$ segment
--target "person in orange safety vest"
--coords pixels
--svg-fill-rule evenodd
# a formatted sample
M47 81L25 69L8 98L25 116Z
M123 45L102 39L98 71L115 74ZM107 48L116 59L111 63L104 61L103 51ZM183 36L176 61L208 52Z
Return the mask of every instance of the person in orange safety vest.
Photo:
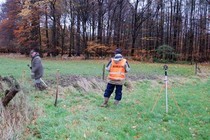
M117 105L119 104L119 102L122 98L122 86L123 86L125 82L126 74L130 69L130 67L126 59L125 60L121 54L121 50L120 49L116 49L114 58L112 58L109 62L106 67L106 70L110 72L109 73L108 78L107 77L108 83L106 89L104 93L104 101L101 107L107 107L108 105L108 101L110 97L114 90L115 88L115 100L114 104Z

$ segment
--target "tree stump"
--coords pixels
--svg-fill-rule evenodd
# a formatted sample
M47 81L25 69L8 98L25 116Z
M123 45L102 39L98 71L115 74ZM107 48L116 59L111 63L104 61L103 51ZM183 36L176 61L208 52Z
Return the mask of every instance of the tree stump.
M16 93L18 93L20 90L20 86L19 84L13 76L5 77L2 78L0 75L0 86L1 90L5 92L5 96L1 98L3 106L6 107L11 100L15 97ZM6 83L9 89L5 89L4 91L4 88L2 84L3 82Z

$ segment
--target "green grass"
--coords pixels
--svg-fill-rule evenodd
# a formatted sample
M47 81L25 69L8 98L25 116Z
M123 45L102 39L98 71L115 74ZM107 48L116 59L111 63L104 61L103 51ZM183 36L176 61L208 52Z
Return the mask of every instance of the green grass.
M112 95L108 108L101 108L100 106L103 101L103 92L99 93L90 92L84 93L77 91L73 92L70 90L65 91L59 98L57 107L54 106L54 91L42 91L44 92L35 91L31 88L25 90L30 93L27 94L38 110L39 116L30 124L26 127L29 132L24 133L21 137L21 139L35 140L39 139L48 140L62 140L66 139L75 140L81 140L85 139L92 140L100 139L105 140L122 140L139 139L146 140L155 139L164 140L183 139L188 140L193 139L206 140L210 139L210 82L210 78L204 79L194 76L194 66L190 65L170 64L168 72L169 76L183 78L187 81L175 81L169 82L170 87L168 91L169 101L169 111L167 115L165 112L165 95L164 90L160 93L163 83L157 78L155 86L152 80L145 79L138 82L134 85L135 89L131 91L125 88L123 91L123 98L119 106L114 106L114 100ZM45 77L46 79L55 74L58 68L61 74L89 76L101 76L103 64L106 64L107 61L95 61L91 60L75 61L59 61L43 60L45 68ZM12 74L17 78L21 78L22 72L30 60L22 59L10 59L2 57L0 63L0 71L1 75L7 75ZM164 76L164 72L162 68L162 64L156 64L135 62L131 62L131 71L128 75ZM151 111L157 98L161 95L153 111ZM27 87L30 83L22 86Z
M97 60L99 61L91 60L77 60L61 61L57 61L53 60L49 60L43 59L43 63L45 70L45 77L48 78L51 76L56 74L57 70L59 70L61 74L65 75L66 74L88 76L102 76L102 73L103 65L109 63L105 60ZM26 72L26 76L30 75L30 72L26 64L30 64L30 58L26 59L18 59L6 58L1 56L0 59L0 71L2 75L12 75L17 78L21 78L22 74L23 75L24 71ZM159 75L164 75L163 64L152 63L130 62L131 67L132 69L129 74L130 75L144 75L148 76ZM192 65L168 64L169 68L167 73L171 76L189 76L194 74L194 66Z
M113 103L113 98L110 99L109 107L105 108L98 107L102 102L102 94L90 93L81 93L77 92L73 93L69 92L65 92L65 98L59 99L58 107L53 107L54 98L46 93L35 93L34 97L38 94L40 96L36 101L43 110L43 116L37 119L36 125L30 125L27 127L36 127L35 132L31 129L33 135L28 135L28 139L51 139L95 139L111 140L122 139L209 139L210 129L209 102L210 96L209 89L210 79L207 83L203 83L199 81L195 83L189 83L188 85L179 87L173 89L173 94L169 89L169 113L165 114L165 98L163 93L153 112L151 112L152 107L156 98L157 93L156 90L151 90L150 82L149 81L138 83L135 90L131 93L127 91L124 92L123 99L120 105L116 107ZM178 106L174 103L178 101ZM38 131L39 136L36 135L37 131ZM198 90L202 88L202 92ZM175 93L174 97L171 96Z

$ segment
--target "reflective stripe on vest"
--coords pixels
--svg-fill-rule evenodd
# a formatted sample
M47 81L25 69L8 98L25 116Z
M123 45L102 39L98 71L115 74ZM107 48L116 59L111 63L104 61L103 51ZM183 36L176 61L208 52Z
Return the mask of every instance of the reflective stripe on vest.
M108 78L112 80L124 80L125 78L125 69L126 59L123 59L117 63L112 59L112 63L110 69L109 75Z

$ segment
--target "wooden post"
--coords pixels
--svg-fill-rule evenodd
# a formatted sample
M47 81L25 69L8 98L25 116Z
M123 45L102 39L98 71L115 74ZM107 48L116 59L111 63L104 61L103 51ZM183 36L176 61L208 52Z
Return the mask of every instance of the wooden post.
M58 92L58 90L59 86L58 88L59 84L59 69L57 69L56 76L57 85L56 90L56 94L54 106L57 106Z
M103 66L103 74L102 77L104 81L105 78L105 63Z

